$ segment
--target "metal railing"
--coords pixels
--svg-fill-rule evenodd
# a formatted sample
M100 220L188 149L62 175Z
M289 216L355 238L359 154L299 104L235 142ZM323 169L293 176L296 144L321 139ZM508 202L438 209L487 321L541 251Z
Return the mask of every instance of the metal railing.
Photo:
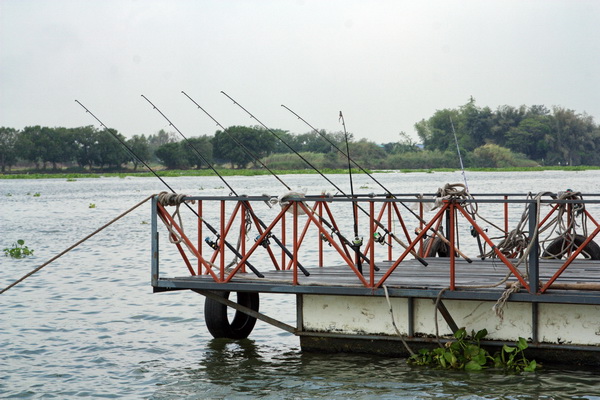
M475 195L467 198L436 198L414 194L396 195L358 195L353 198L330 196L309 196L278 199L268 196L187 196L182 201L195 204L195 212L190 213L182 207L172 213L154 197L152 205L152 284L160 279L159 230L165 232L181 257L190 275L208 276L217 283L227 283L240 274L254 274L259 279L265 271L289 271L290 284L296 285L315 268L324 268L328 265L344 266L355 278L357 283L368 288L381 288L403 262L418 260L427 264L429 247L425 245L426 239L443 241L448 246L449 290L456 290L456 261L460 258L471 262L472 258L491 258L514 276L522 287L531 293L544 293L576 259L584 254L600 231L600 226L594 217L600 210L599 195L577 195L564 199L552 194L536 197L515 193ZM548 281L541 284L539 277L540 260L542 256L553 258L564 257L564 261ZM348 237L353 221L352 207L358 207L365 212L357 217L363 238ZM562 254L544 254L547 243L563 239ZM506 246L506 239L517 231L525 241L510 248ZM470 236L478 238L478 246L464 244ZM430 213L426 210L433 205L437 207ZM466 225L471 235L464 235ZM579 237L576 247L572 240Z

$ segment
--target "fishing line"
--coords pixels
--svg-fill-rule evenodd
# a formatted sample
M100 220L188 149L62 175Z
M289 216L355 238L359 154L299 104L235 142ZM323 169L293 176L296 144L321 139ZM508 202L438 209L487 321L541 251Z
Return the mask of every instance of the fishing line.
M88 113L107 131L124 146L133 157L138 160L155 176L173 193L177 193L143 160L124 142L114 133L95 115L79 101L75 100L84 110ZM203 218L198 215L198 214L188 203L184 202L184 203L193 214L204 223L207 228L220 240L220 236L218 231ZM237 257L243 257L232 244L225 240L224 243ZM263 278L265 276L257 270L252 264L246 261L246 265L259 277Z
M309 166L313 169L335 188L339 192L347 198L349 198L349 196L305 158L293 148L271 129L269 128L257 118L225 92L220 91L236 105L244 111L252 118L278 139L295 154L299 157ZM375 223L383 230L398 242L402 247L409 247L405 244L384 226L381 222L374 220ZM413 251L411 249L411 254L420 262L424 265L428 265L426 261ZM359 205L356 206L365 214L370 215L364 208Z
M463 161L461 154L457 137L452 118L450 116L449 120L450 119L452 130L457 151L460 163L462 173L465 186L467 193L469 193L468 183L467 180L464 166Z
M192 98L184 91L180 91L183 94L211 119L215 122L217 126L221 128L229 137L249 155L262 165L261 166L274 176L277 180L289 190L293 190L273 171L264 163L260 159L257 155L256 155L242 143L222 125L210 114L202 107Z
M357 203L355 199L353 186L352 171L350 160L349 142L345 122L342 111L339 111L339 121L341 121L343 127L346 146L346 151L348 162L348 169L350 184L352 203L353 216L354 224L354 236L353 247L357 255L359 250L363 243L363 239L358 236L358 226ZM357 264L357 268L362 274L362 266L360 262L360 258L358 257L356 259Z
M214 167L196 148L187 138L170 120L167 116L150 101L147 97L142 94L141 96L164 118L168 121L169 125L181 135L188 145L197 155L202 161L208 165L210 169L214 172L229 189L234 196L240 197L219 172ZM260 225L264 230L268 226L255 214L253 210L246 201L242 201L243 206ZM269 233L264 239L273 238L279 247L285 252L287 256L293 259L293 255L281 241L273 234ZM297 264L305 276L310 276L309 272L298 262Z
M462 157L460 150L458 141L457 137L452 118L449 117L453 134L456 147L460 163L462 174L464 181L465 185L466 193L470 195L466 174ZM471 227L471 235L476 238L481 257L482 260L485 259L483 247L479 233L476 230L472 225ZM472 212L475 210L471 210L473 219L476 220L476 212Z
M294 115L327 141L331 145L345 157L348 155L325 135L319 131L312 125L304 119L298 114L288 107L282 104L281 106ZM390 198L397 199L397 197L393 194L387 188L365 169L355 161L351 159L351 162L358 168L367 175L386 192L386 195ZM403 202L398 202L420 222L426 224L427 222ZM447 244L449 244L448 239L443 236L440 232L430 227L431 232ZM456 249L465 260L470 263L473 261L470 258L461 253ZM398 241L395 236L391 234L392 237Z
M210 114L193 99L185 92L181 92L191 101L211 119L238 145L259 163L277 179L281 183L289 190L292 191L291 187L284 182L279 176L260 160L260 158L251 151L232 134ZM337 236L347 245L352 246L353 244L345 237L330 223L322 216L312 210L315 215ZM360 253L360 256L368 263L370 262L366 255Z

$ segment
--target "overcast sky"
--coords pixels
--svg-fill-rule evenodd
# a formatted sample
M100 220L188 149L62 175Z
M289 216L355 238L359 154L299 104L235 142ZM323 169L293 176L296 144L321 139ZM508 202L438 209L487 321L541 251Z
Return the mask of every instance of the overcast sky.
M473 96L479 106L557 105L592 115L600 123L600 0L476 0L437 1L267 0L211 1L183 0L0 0L0 125L21 129L29 125L77 127L98 124L73 100L78 99L106 124L128 137L137 134L153 134L169 125L140 95L145 94L187 137L214 133L217 126L180 93L183 89L224 126L257 124L250 117L219 92L225 91L269 127L302 134L311 130L280 106L285 104L317 128L340 132L339 111L343 111L347 128L357 139L366 138L378 143L397 141L402 130L417 140L413 125L440 109L460 107Z

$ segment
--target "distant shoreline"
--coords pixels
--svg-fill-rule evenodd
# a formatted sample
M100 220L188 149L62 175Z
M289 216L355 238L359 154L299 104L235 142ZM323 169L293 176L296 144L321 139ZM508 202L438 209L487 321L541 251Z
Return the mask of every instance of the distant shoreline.
M24 171L4 173L0 173L0 179L67 179L113 177L151 177L155 174L145 171L130 171L105 172L99 171L81 172L72 172L58 171L54 172ZM477 172L529 172L554 170L563 171L573 171L600 170L599 166L549 166L543 167L538 167L483 168L466 168L466 171ZM214 171L207 169L200 170L165 170L155 171L160 177L197 176L215 176ZM262 169L248 169L244 170L228 169L217 170L222 176L245 176L270 175L269 171ZM456 168L447 168L441 169L437 168L435 169L412 169L390 170L376 170L368 171L371 173L427 173L461 171ZM303 174L317 174L316 170L304 169L302 170L278 170L272 171L278 175ZM324 169L319 172L326 174L345 174L349 171L345 169ZM353 169L353 173L362 173Z

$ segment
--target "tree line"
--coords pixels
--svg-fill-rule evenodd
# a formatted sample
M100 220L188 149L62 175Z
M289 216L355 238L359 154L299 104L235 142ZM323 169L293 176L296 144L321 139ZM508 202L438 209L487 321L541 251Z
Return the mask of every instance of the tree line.
M129 166L137 171L140 157L145 163L160 164L169 169L208 168L209 164L227 168L260 168L263 164L274 169L308 169L302 158L289 154L296 152L318 168L347 168L347 158L337 150L346 148L346 137L343 132L314 131L301 134L295 134L279 129L268 130L258 126L233 126L210 135L201 135L181 141L175 133L162 130L152 135L136 135L128 139L116 130L104 131L91 126L73 128L30 126L20 130L0 126L0 165L2 172L10 171L13 166L26 164L38 170L77 167L81 169L117 170ZM380 144L366 139L355 140L351 133L347 138L351 157L364 167L374 169L419 169L459 167L457 146L464 161L465 167L523 167L541 165L600 165L600 126L596 125L591 116L560 107L549 109L544 106L501 106L494 111L487 107L478 107L471 98L466 104L457 108L438 110L428 119L424 119L414 124L421 143L416 142L403 132L399 133L398 141ZM118 137L137 157L132 156L114 136Z

